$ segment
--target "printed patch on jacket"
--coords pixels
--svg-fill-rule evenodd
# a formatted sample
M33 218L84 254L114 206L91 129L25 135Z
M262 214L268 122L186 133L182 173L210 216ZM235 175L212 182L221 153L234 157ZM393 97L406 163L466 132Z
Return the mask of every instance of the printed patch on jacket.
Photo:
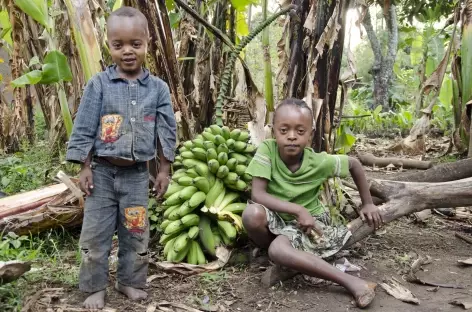
M156 117L153 115L146 115L148 116L144 116L144 121L148 121L149 122L155 121Z
M101 120L102 127L101 132L101 139L103 142L108 143L115 142L119 137L119 131L123 118L121 115L115 114L112 114L108 115L104 115Z
M133 207L125 208L125 227L131 232L140 233L144 232L144 231L146 224L146 209L142 206L136 206L138 207Z

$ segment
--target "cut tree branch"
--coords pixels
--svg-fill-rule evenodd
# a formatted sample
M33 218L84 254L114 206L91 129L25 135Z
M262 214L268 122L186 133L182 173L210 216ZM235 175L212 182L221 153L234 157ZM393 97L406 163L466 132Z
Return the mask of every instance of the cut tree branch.
M406 169L428 169L432 167L433 163L429 161L423 161L411 159L406 159L391 157L384 158L376 157L368 152L363 154L359 154L358 157L362 164L368 166L386 167L391 164L397 167L402 167Z
M379 207L384 223L387 223L404 216L427 209L442 208L452 208L464 206L469 206L472 202L472 178L469 178L461 180L439 183L428 183L402 182L382 180L373 180L371 186L381 191L388 199L387 203ZM344 247L344 249L363 239L373 232L373 228L371 228L359 218L351 222L348 226L353 234Z

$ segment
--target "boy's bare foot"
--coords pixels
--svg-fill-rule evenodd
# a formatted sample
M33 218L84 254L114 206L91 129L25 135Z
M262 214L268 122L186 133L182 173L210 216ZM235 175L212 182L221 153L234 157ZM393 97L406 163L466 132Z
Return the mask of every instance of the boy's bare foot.
M84 301L83 305L85 309L103 309L105 304L105 298L106 290L102 290L94 293L87 297L88 298Z
M363 287L359 287L358 290L353 293L356 303L356 305L360 308L364 308L368 306L373 300L375 296L375 289L377 285L376 283L368 282L367 281Z
M134 300L139 300L146 299L148 295L145 291L131 287L122 285L117 282L116 281L115 288L116 290L126 295L129 299Z

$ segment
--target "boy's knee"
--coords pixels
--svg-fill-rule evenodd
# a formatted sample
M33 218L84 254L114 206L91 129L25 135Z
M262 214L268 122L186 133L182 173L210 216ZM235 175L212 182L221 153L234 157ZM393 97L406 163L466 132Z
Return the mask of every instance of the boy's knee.
M254 228L259 228L265 226L266 226L267 220L265 209L261 206L256 204L248 204L248 205L243 212L242 217L244 226L249 229Z
M284 236L280 235L273 240L268 249L268 255L270 259L277 263L279 263L284 254L287 250L287 241L290 245L290 242L287 240L289 239Z

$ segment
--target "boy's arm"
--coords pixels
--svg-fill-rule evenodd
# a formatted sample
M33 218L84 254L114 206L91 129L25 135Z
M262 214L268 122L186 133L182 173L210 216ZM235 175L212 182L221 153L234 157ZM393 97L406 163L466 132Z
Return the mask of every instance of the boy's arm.
M348 158L349 164L349 170L354 181L358 189L361 199L362 203L362 207L359 213L360 216L363 221L367 220L369 227L373 225L375 229L379 228L382 222L379 210L373 203L368 184L363 168L359 161L356 158L350 157Z
M170 97L170 93L167 84L161 82L162 85L158 100L157 111L157 131L156 135L158 139L157 144L158 153L160 161L159 172L156 178L156 182L154 188L157 192L157 196L158 198L166 192L169 182L170 171L171 163L174 159L175 155L174 149L175 150L177 130L176 123Z
M102 104L102 94L101 85L99 80L95 75L86 85L74 122L72 134L69 140L67 149L66 160L74 163L78 163L82 164L86 162L91 153L98 129L100 121L100 115Z
M264 206L273 211L291 214L295 216L302 230L309 234L313 228L320 234L318 235L322 235L321 230L317 228L313 218L310 214L306 208L297 204L280 200L276 197L271 195L266 191L268 183L268 180L263 178L253 177L252 184L251 198L255 202Z

